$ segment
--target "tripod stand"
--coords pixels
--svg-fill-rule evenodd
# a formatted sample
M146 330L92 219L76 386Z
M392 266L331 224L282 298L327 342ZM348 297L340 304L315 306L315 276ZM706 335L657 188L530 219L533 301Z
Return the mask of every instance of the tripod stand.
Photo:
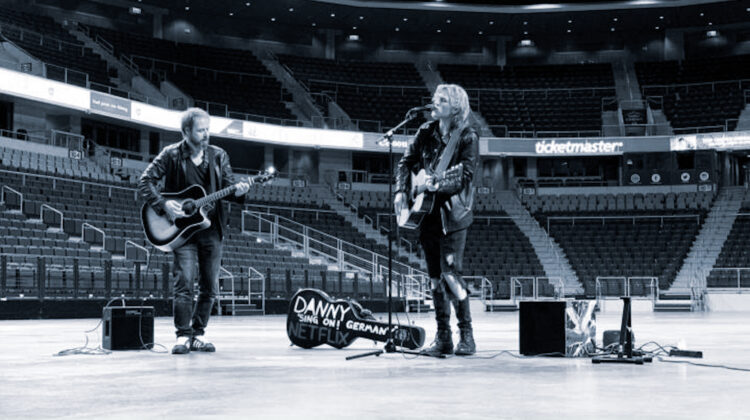
M631 312L631 297L620 297L623 301L623 308L620 333L618 346L618 350L615 356L600 356L592 358L592 363L596 364L603 363L619 363L636 364L641 365L645 362L652 362L652 357L643 355L643 352L633 349L632 319Z
M431 356L418 351L402 349L398 350L393 338L392 308L393 288L393 269L392 265L393 261L393 246L395 231L393 224L393 217L390 217L388 227L388 281L387 291L388 297L387 301L388 319L388 338L383 349L368 352L357 355L345 357L348 360L371 356L378 356L384 353L392 353L397 352L416 355ZM388 146L389 168L389 180L388 191L389 203L393 203L393 180L394 176L393 159L393 136L396 131L417 117L419 108L415 108L406 113L405 119L385 133L377 143L380 144L387 142Z

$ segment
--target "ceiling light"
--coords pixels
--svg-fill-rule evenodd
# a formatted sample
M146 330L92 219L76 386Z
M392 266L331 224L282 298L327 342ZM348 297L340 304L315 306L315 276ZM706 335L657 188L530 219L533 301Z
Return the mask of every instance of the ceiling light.
M658 26L656 26L655 29L658 30L661 28Z
M534 43L532 40L528 39L522 39L519 43L519 45L525 47L534 45Z
M615 17L614 16L613 21L617 22L619 20L617 19L619 18Z
M664 19L664 16L659 16L659 19L662 20Z
M252 4L250 2L246 2L245 5L245 6L249 6L248 7Z
M495 22L493 21L489 21L489 25L494 25Z
M364 18L364 16L359 16L359 20L363 20Z
M353 26L352 28L353 30L357 30L357 26Z
M483 31L480 30L478 33L479 35L483 35Z
M292 7L288 9L290 11L288 12L293 12L294 10L294 8Z
M571 33L571 29L567 29L567 33Z
M616 28L612 27L611 26L610 31L614 32L616 30L614 29Z
M704 13L702 12L699 14L702 18L704 15Z
M441 29L437 29L436 31L437 33L441 33Z
M359 35L356 34L352 34L348 36L348 40L351 41L359 41Z
M446 22L446 23L450 24L451 23L451 19L447 19Z
M190 10L190 6L185 6L185 10L188 11Z
M708 25L711 26L712 24L712 22L708 22Z
M528 35L528 31L524 31L524 35Z
M408 20L408 18L404 17L403 20L405 22L409 21Z
M314 22L312 22L312 26L314 27L318 25Z
M234 13L233 12L229 12L229 16L234 16Z
M330 16L331 17L335 17L336 16L335 13L331 13Z
M527 25L528 23L529 22L525 21L524 20L523 25Z
M715 30L710 30L706 32L706 36L709 37L716 37L718 34L719 33Z
M395 29L396 32L400 31L400 29L401 28L397 27Z
M572 22L572 20L568 20L568 23L571 24Z
M270 20L273 22L277 21L276 20L275 16L274 18L273 16Z

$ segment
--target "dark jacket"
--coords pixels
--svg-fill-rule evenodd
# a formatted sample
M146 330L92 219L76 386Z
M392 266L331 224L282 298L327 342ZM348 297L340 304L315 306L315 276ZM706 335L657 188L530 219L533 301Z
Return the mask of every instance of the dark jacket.
M473 222L473 179L478 159L478 149L479 137L475 128L467 127L462 130L459 144L453 156L446 172L459 172L459 176L452 178L454 180L440 182L435 205L439 206L443 233L448 233L467 228ZM411 180L410 173L415 173L424 168L430 168L436 166L441 152L449 140L442 141L439 129L439 121L432 121L422 125L399 162L396 177L396 192L407 192L411 187Z
M186 164L190 157L190 148L184 139L179 142L165 147L146 169L141 176L138 186L141 197L160 214L164 214L164 204L166 200L160 192L179 192L190 186L186 182ZM232 172L228 155L223 149L213 145L209 145L205 152L209 160L211 187L207 194L223 189L237 182ZM227 214L220 202L215 204L219 235L223 238L223 230L227 223ZM240 204L244 203L244 195L240 197L231 194L225 198ZM164 186L162 191L158 189L158 184L163 178Z

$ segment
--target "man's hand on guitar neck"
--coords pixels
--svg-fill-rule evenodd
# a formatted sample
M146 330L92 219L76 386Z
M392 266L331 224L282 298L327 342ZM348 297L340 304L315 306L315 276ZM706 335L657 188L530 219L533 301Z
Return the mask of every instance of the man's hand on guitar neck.
M236 189L235 192L235 196L239 197L245 194L249 191L250 187L254 182L252 178L247 178L247 180L235 184Z
M427 175L425 179L425 186L427 187L428 191L433 192L437 191L439 188L439 179L437 176L433 175Z

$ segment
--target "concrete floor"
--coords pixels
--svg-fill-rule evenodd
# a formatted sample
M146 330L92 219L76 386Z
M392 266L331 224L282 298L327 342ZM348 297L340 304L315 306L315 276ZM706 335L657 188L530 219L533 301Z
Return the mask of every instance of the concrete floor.
M475 357L427 358L394 353L348 361L344 357L383 347L361 338L343 351L324 346L308 350L290 346L285 327L285 316L212 318L208 333L218 352L177 356L147 351L120 351L105 355L54 356L58 351L84 345L85 331L97 326L98 319L0 321L0 418L59 417L92 418L174 418L181 417L328 418L545 418L749 418L750 372L655 361L644 365L593 365L589 359L515 357L501 351L518 352L518 313L487 313L473 305L475 335L479 351ZM637 347L649 341L704 352L704 359L667 359L750 368L750 325L747 312L721 313L665 313L639 312L632 314ZM156 318L154 339L170 349L173 344L172 318ZM615 310L597 314L598 343L604 330L619 329L620 313ZM412 314L409 319L427 330L428 345L434 335L433 314ZM101 328L89 334L89 347L97 347L101 340Z

